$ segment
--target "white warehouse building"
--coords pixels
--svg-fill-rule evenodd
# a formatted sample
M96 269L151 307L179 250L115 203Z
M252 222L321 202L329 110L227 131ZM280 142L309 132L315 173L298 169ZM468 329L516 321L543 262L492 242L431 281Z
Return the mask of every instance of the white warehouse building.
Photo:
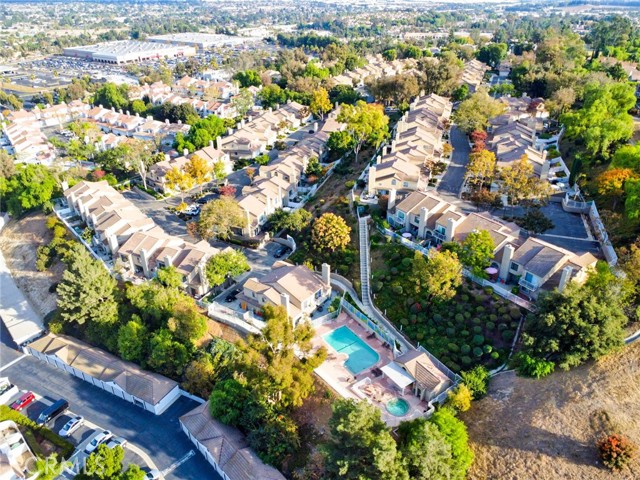
M91 45L65 48L63 51L63 56L86 59L97 62L112 64L126 64L165 58L187 57L196 55L196 50L193 46L162 44L164 43L131 40L126 40L122 41L114 41Z

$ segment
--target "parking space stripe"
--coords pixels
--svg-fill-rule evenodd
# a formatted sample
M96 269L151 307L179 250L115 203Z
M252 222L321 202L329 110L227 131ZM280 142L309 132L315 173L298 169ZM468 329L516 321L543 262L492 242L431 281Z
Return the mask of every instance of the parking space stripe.
M15 364L23 359L28 355L24 354L22 356L12 361L5 365L0 368L0 372L1 372Z

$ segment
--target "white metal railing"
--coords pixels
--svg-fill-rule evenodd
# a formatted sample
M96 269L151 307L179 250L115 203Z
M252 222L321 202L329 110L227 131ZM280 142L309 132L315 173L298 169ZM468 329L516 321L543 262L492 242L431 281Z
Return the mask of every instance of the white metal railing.
M528 281L523 278L521 278L518 283L521 286L525 288L530 291L536 291L539 287L538 285L532 282Z

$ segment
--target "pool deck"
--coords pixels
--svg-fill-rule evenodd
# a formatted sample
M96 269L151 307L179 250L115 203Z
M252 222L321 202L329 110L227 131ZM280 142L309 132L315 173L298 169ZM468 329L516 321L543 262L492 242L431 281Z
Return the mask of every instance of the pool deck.
M413 419L423 416L427 413L428 405L413 394L410 389L406 387L404 396L390 380L381 376L376 377L371 371L377 368L381 368L393 360L392 350L383 346L383 342L376 338L371 336L368 330L343 312L334 320L329 323L316 327L316 334L312 340L313 346L317 348L324 346L328 352L327 359L315 370L316 374L336 392L343 397L358 400L365 400L381 409L383 420L391 427L397 426L401 421ZM375 364L355 375L348 370L344 365L349 355L335 351L327 342L322 339L323 335L344 325L348 326L357 336L378 353L380 359ZM408 413L402 417L391 415L386 408L386 402L394 398L402 398L408 402L410 406Z

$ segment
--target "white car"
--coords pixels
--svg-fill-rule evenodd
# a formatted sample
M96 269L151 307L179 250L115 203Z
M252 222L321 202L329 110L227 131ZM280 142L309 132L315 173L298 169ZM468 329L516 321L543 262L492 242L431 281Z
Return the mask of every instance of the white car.
M158 480L162 479L161 472L155 469L153 469L146 473L145 478L145 480Z
M70 437L72 433L76 431L84 422L84 418L81 416L75 416L70 419L62 428L59 432L60 437Z
M113 436L109 441L106 446L111 449L116 447L117 446L124 448L128 442L127 441L127 440L121 437Z
M87 453L92 453L99 445L108 441L113 435L110 431L104 429L104 431L97 433L88 445L86 446L85 451Z

